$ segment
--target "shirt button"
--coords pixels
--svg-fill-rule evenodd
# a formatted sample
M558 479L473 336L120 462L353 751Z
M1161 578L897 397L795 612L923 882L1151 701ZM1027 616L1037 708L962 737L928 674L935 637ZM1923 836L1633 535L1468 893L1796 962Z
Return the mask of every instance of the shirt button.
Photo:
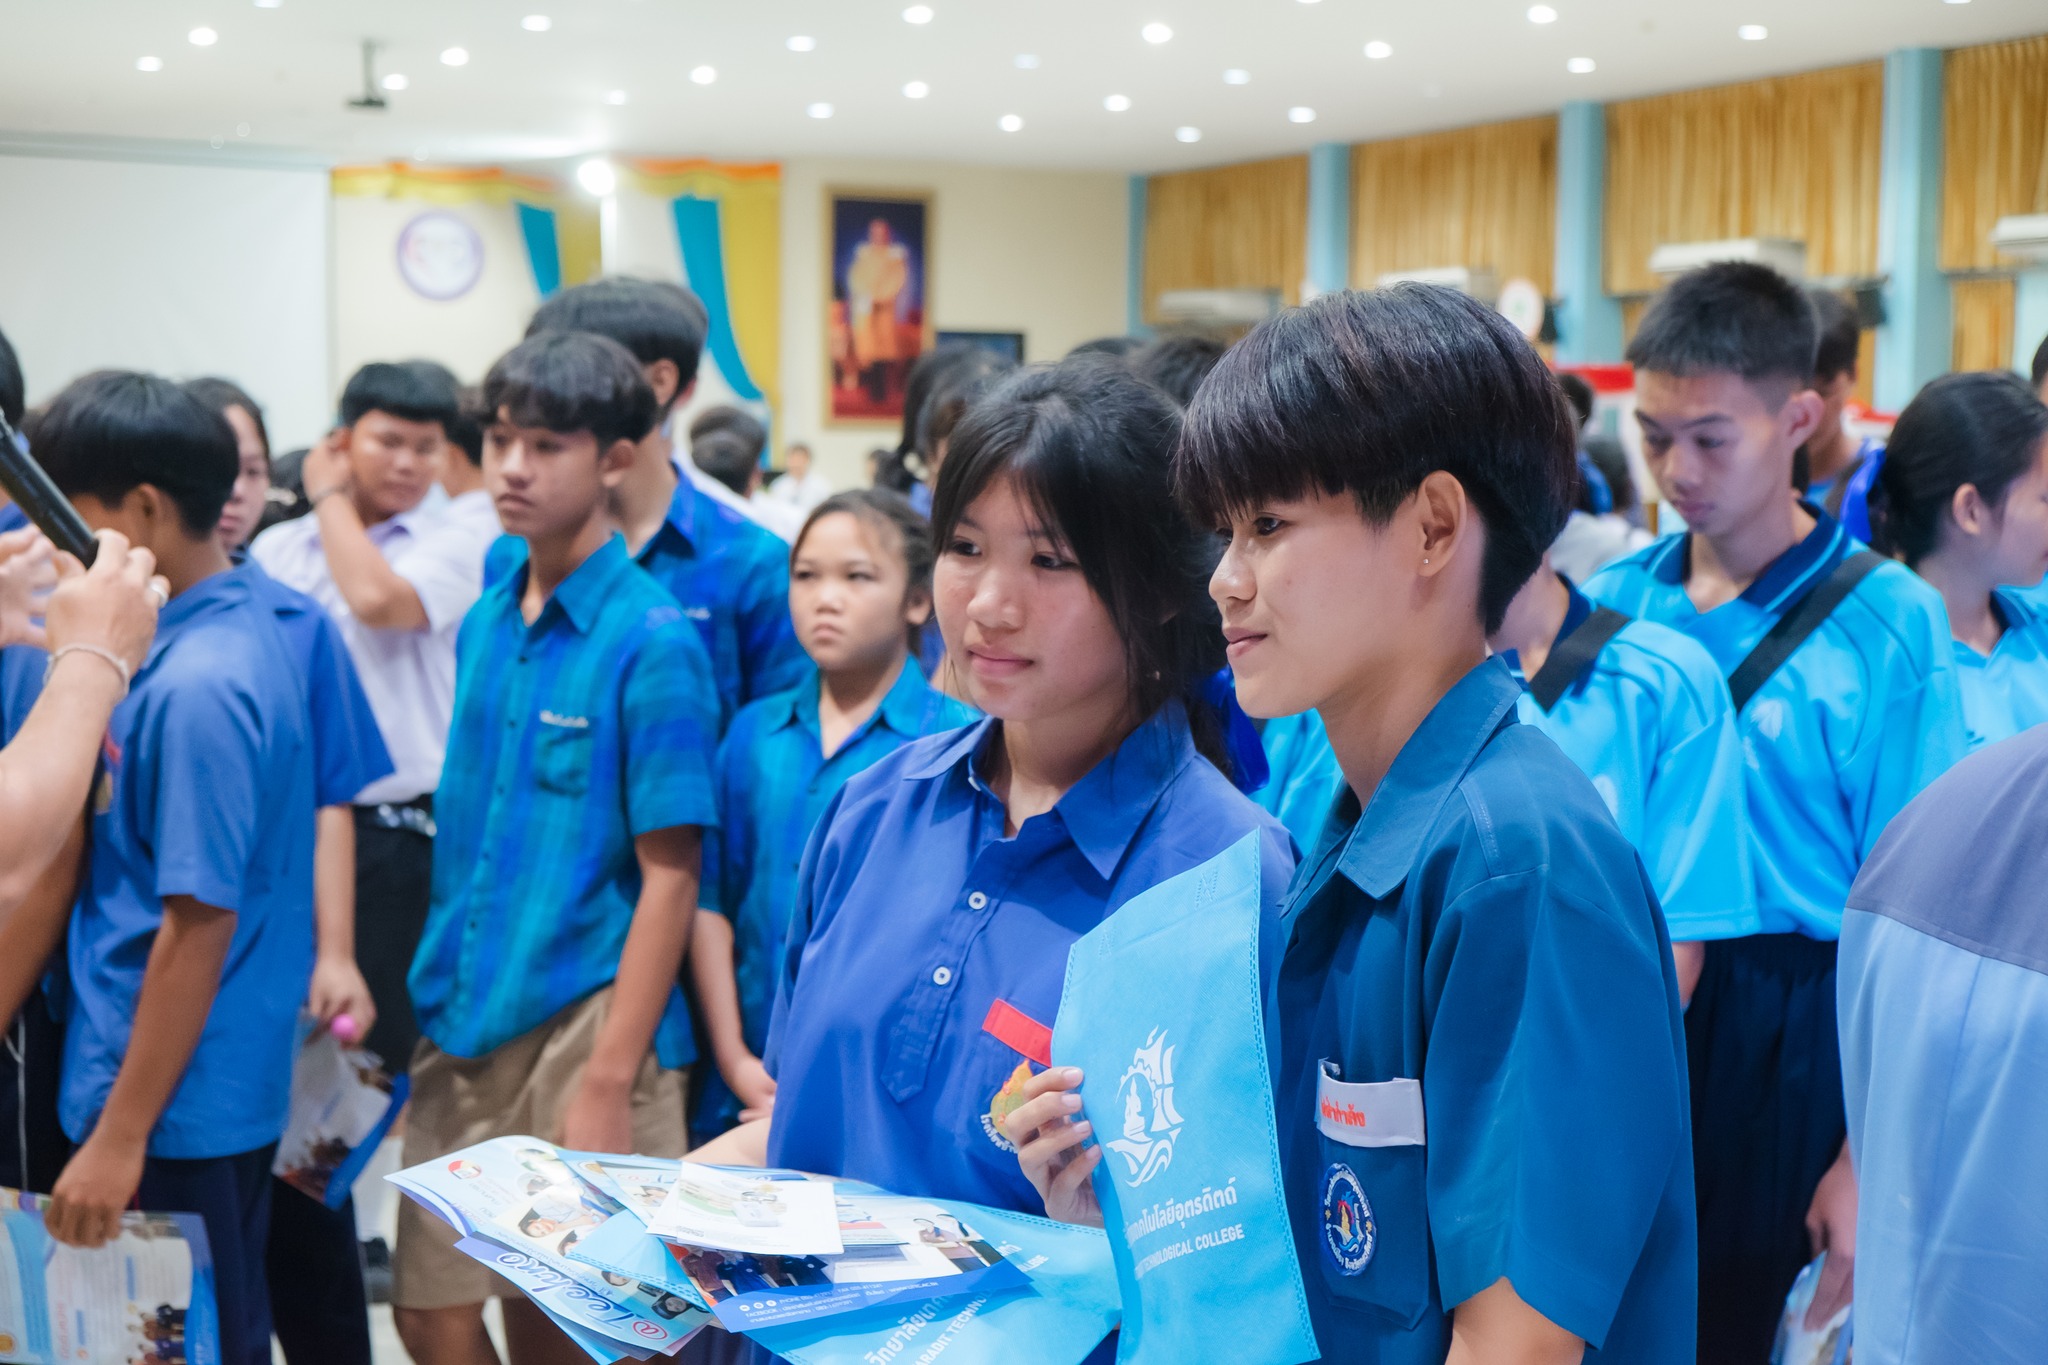
M953 974L950 968L942 965L936 968L932 974L932 981L939 986L944 986L950 983Z
M976 891L969 895L968 900L969 907L974 910L984 909L988 903L988 899L984 893Z

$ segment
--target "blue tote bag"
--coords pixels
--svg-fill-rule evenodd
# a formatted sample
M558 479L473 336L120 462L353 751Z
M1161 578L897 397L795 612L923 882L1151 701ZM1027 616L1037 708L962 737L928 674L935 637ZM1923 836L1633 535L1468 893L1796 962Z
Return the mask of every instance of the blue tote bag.
M1135 897L1078 942L1071 952L1052 1044L1053 1064L1082 1068L1084 1108L1105 1151L1092 1181L1107 1227L1123 1308L1118 1353L1119 1365L1151 1365L1227 1358L1242 1365L1298 1365L1318 1358L1283 1192L1262 994L1260 836L1254 833L1216 857Z

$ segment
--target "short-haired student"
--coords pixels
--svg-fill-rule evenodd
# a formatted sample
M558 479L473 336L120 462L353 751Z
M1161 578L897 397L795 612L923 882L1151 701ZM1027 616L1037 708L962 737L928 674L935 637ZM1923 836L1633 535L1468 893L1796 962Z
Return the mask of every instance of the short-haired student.
M771 1121L741 1126L714 1145L714 1151L1015 1210L1041 1208L1001 1125L1035 1066L1044 1066L1071 945L1134 896L1260 832L1266 902L1275 912L1294 864L1290 840L1214 766L1223 749L1199 698L1223 651L1203 585L1213 550L1172 502L1169 460L1179 417L1168 399L1112 361L1088 356L1013 375L969 408L954 432L936 492L934 598L950 666L984 721L907 744L846 783L822 817L804 856L764 1061L778 1086Z
M704 1138L768 1111L776 1086L761 1064L804 846L828 803L850 778L911 740L968 724L976 713L927 682L914 650L932 615L933 546L929 524L899 494L871 489L834 494L811 510L791 548L791 612L799 637L815 666L811 678L794 689L743 707L721 744L718 772L719 829L706 837L704 881L690 963L699 1007L717 1079L705 1087L692 1126Z
M1289 893L1276 993L1280 1062L1275 1074L1283 1179L1321 1359L1334 1362L1567 1361L1671 1362L1689 1352L1694 1318L1691 1181L1679 1000L1668 937L1640 861L1586 776L1539 730L1516 720L1522 682L1486 642L1567 516L1574 480L1573 420L1535 351L1491 310L1449 290L1410 285L1327 296L1261 325L1227 355L1193 400L1178 460L1180 484L1198 517L1230 528L1213 580L1240 700L1252 715L1318 710L1349 787ZM1023 1162L1055 1218L1098 1217L1086 1184L1100 1148L1074 1149L1072 1075L1050 1071L1011 1121ZM1322 1116L1357 1108L1373 1136Z
M1787 1291L1817 1250L1830 1252L1820 1292L1823 1307L1844 1295L1853 1258L1854 1183L1845 1146L1835 1019L1835 943L1850 882L1892 815L1964 751L1957 678L1939 595L1904 568L1866 551L1822 509L1790 492L1795 452L1815 433L1825 405L1812 386L1817 341L1813 307L1803 290L1764 266L1714 264L1681 277L1650 306L1630 347L1645 456L1664 496L1688 526L1594 575L1585 590L1596 603L1680 630L1704 646L1729 682L1743 742L1760 934L1711 942L1686 1018L1699 1198L1701 1362L1752 1362L1768 1355Z
M409 982L424 1037L414 1053L405 1160L411 1165L488 1138L527 1133L583 1150L679 1156L685 1146L682 1071L694 1054L678 981L697 906L701 830L712 824L717 707L703 645L673 598L632 561L608 514L609 494L626 475L657 413L654 396L633 356L615 342L589 334L553 333L531 338L497 361L484 383L484 474L502 524L526 546L516 570L488 586L458 632L455 713L437 801L433 901ZM391 1290L400 1334L418 1365L466 1365L495 1359L481 1311L503 1282L454 1249L451 1230L409 1203L401 1211ZM512 1340L571 1352L536 1306L506 1294L504 1313Z
M1876 549L1898 557L1939 592L1946 608L1970 748L1996 742L2048 719L2048 605L2035 590L2048 574L2048 408L2018 376L2005 372L1950 374L1931 381L1901 413L1869 503Z

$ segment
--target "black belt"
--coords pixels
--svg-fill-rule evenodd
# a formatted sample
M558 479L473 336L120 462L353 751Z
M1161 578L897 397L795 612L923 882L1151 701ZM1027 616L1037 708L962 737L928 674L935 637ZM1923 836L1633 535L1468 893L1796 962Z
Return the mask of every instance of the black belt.
M391 830L407 830L432 840L437 832L432 810L434 797L429 793L405 802L354 805L357 823L366 823L374 827Z

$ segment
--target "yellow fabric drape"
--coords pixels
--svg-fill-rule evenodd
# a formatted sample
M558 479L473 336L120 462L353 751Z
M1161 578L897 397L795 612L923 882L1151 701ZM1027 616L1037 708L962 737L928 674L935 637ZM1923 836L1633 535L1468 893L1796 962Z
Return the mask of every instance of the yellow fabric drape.
M1143 313L1153 321L1157 296L1171 290L1238 288L1279 290L1285 304L1296 304L1306 269L1307 157L1293 157L1154 176L1148 179L1144 245Z
M1355 286L1370 287L1382 273L1452 266L1494 270L1500 280L1527 277L1549 294L1553 286L1556 185L1557 118L1546 116L1356 145L1352 154L1352 233L1350 277Z
M1951 289L1952 307L1952 369L1958 371L2000 369L2009 367L2015 322L2015 285L2011 277L1984 277L1952 281Z
M1869 63L1610 104L1607 109L1606 285L1611 294L1652 293L1660 283L1647 266L1656 245L1762 235L1804 240L1810 276L1875 274L1882 128L1882 65Z
M401 162L393 162L377 165L336 167L330 174L333 195L414 199L446 206L480 202L503 204L518 201L559 209L560 186L551 179L488 167L466 168L428 168Z
M1978 270L2018 264L1994 251L1988 236L2000 216L2048 212L2048 35L1949 51L1945 56L1943 197L1940 263L1944 271Z

